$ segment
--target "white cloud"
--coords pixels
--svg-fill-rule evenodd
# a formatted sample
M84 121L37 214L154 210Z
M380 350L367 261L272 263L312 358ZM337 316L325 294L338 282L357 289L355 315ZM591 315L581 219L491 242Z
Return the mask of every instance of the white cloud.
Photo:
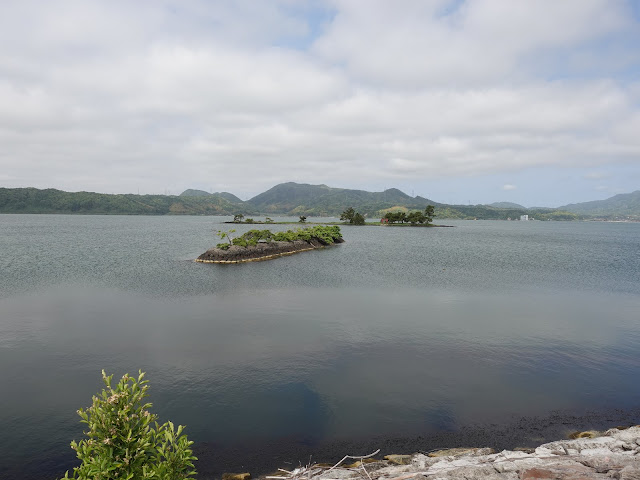
M439 15L450 2L445 1L401 0L396 2L357 0L348 2L337 2L338 12L326 35L315 43L315 52L332 62L341 62L360 82L418 88L426 85L472 85L492 83L520 77L522 68L525 73L530 69L523 62L538 54L549 55L550 51L561 52L578 44L629 26L629 20L624 9L605 0L582 0L522 2L506 2L499 0L477 0L465 2L451 14L445 16Z
M603 179L611 177L610 176L610 174L606 172L600 171L590 171L583 175L584 178L590 180L599 180Z
M0 7L0 163L3 184L108 191L178 191L204 181L219 189L256 193L279 182L291 180L334 184L350 177L364 185L386 179L413 180L521 171L534 167L586 167L597 173L614 164L633 164L640 156L640 87L603 70L597 75L577 76L565 65L599 65L602 56L594 44L613 35L626 35L634 27L625 2L591 0L523 2L484 0L465 2L451 14L444 14L453 2L442 0L427 1L269 2L198 1L173 2L69 1L58 2L32 1L5 3ZM310 41L316 8L334 9L333 19ZM611 65L627 65L638 60L630 46Z
M502 190L509 191L518 189L516 188L518 187L512 184L505 184L504 186L503 184Z

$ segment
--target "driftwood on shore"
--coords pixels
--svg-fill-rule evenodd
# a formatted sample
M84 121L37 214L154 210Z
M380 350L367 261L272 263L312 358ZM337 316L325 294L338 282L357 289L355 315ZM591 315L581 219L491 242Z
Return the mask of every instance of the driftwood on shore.
M267 260L287 255L316 249L323 248L327 245L316 238L312 238L308 241L304 240L260 242L253 246L246 247L234 245L225 250L221 248L215 247L208 250L197 258L195 262L210 263L238 263ZM343 243L344 239L341 238L334 240L334 243Z

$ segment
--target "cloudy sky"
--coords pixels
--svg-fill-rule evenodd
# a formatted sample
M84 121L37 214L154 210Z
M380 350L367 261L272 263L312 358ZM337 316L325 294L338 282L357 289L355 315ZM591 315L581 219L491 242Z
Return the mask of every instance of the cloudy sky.
M640 0L121 0L0 1L0 187L32 187L111 193L179 193L187 188L232 192L245 200L281 182L290 181L378 191L391 186L444 203L511 201L530 206L552 206L607 197L640 189Z

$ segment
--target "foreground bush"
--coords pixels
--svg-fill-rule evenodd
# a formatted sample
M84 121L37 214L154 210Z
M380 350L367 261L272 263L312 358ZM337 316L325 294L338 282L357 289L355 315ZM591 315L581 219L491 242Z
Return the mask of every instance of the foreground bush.
M107 376L103 370L102 375L106 388L98 395L93 397L92 405L85 410L78 410L82 423L88 424L87 440L71 441L71 448L77 452L77 457L83 463L74 469L72 475L67 472L64 478L88 480L135 479L174 480L191 479L196 474L193 463L195 458L190 447L193 443L182 433L184 426L178 426L177 431L170 421L159 426L156 414L149 413L150 403L143 403L143 399L147 396L148 382L143 379L145 373L139 372L138 379L124 375L114 389L111 385L113 375Z

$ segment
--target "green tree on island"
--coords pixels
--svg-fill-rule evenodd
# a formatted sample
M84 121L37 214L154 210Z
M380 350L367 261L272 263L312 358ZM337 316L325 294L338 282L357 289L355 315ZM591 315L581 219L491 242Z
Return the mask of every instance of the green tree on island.
M242 214L235 214L233 220L234 223L239 223L244 219L244 215Z
M435 209L433 205L428 205L425 209L425 217L426 219L424 223L429 224L433 222L433 217L435 217Z
M294 231L290 230L273 233L268 230L250 230L239 237L232 238L230 234L236 230L231 230L228 232L219 231L218 236L222 239L227 238L229 243L220 243L215 246L224 250L228 250L232 246L248 247L255 246L260 242L305 240L309 241L314 238L319 240L322 244L327 245L332 244L343 237L339 227L335 225L331 226L323 226L319 225L313 227L301 228Z
M396 222L405 223L407 220L407 216L406 212L402 211L398 211L400 212L387 212L385 216L382 218L384 218L390 223L398 223Z
M355 225L364 225L365 223L365 217L358 212L354 215L352 223Z
M340 217L341 222L342 221L348 221L349 223L353 223L353 220L356 213L352 206L343 211Z
M350 207L341 213L340 220L343 221L350 223L348 224L359 225L365 225L365 217L361 214L353 209L353 207Z
M421 211L413 211L408 214L407 213L406 220L412 225L421 224L425 222L426 218L423 212Z
M232 229L227 232L220 230L221 231L216 231L216 235L222 240L226 239L228 240L228 244L230 247L233 243L234 238L233 238L231 234L235 233L236 229Z
M305 223L307 218L306 216L302 215L300 216L299 217L299 223Z
M425 208L424 212L420 211L414 211L407 213L401 211L399 212L387 212L383 218L387 220L389 224L398 223L409 223L413 226L420 224L428 225L432 223L435 212L434 206L430 205Z

